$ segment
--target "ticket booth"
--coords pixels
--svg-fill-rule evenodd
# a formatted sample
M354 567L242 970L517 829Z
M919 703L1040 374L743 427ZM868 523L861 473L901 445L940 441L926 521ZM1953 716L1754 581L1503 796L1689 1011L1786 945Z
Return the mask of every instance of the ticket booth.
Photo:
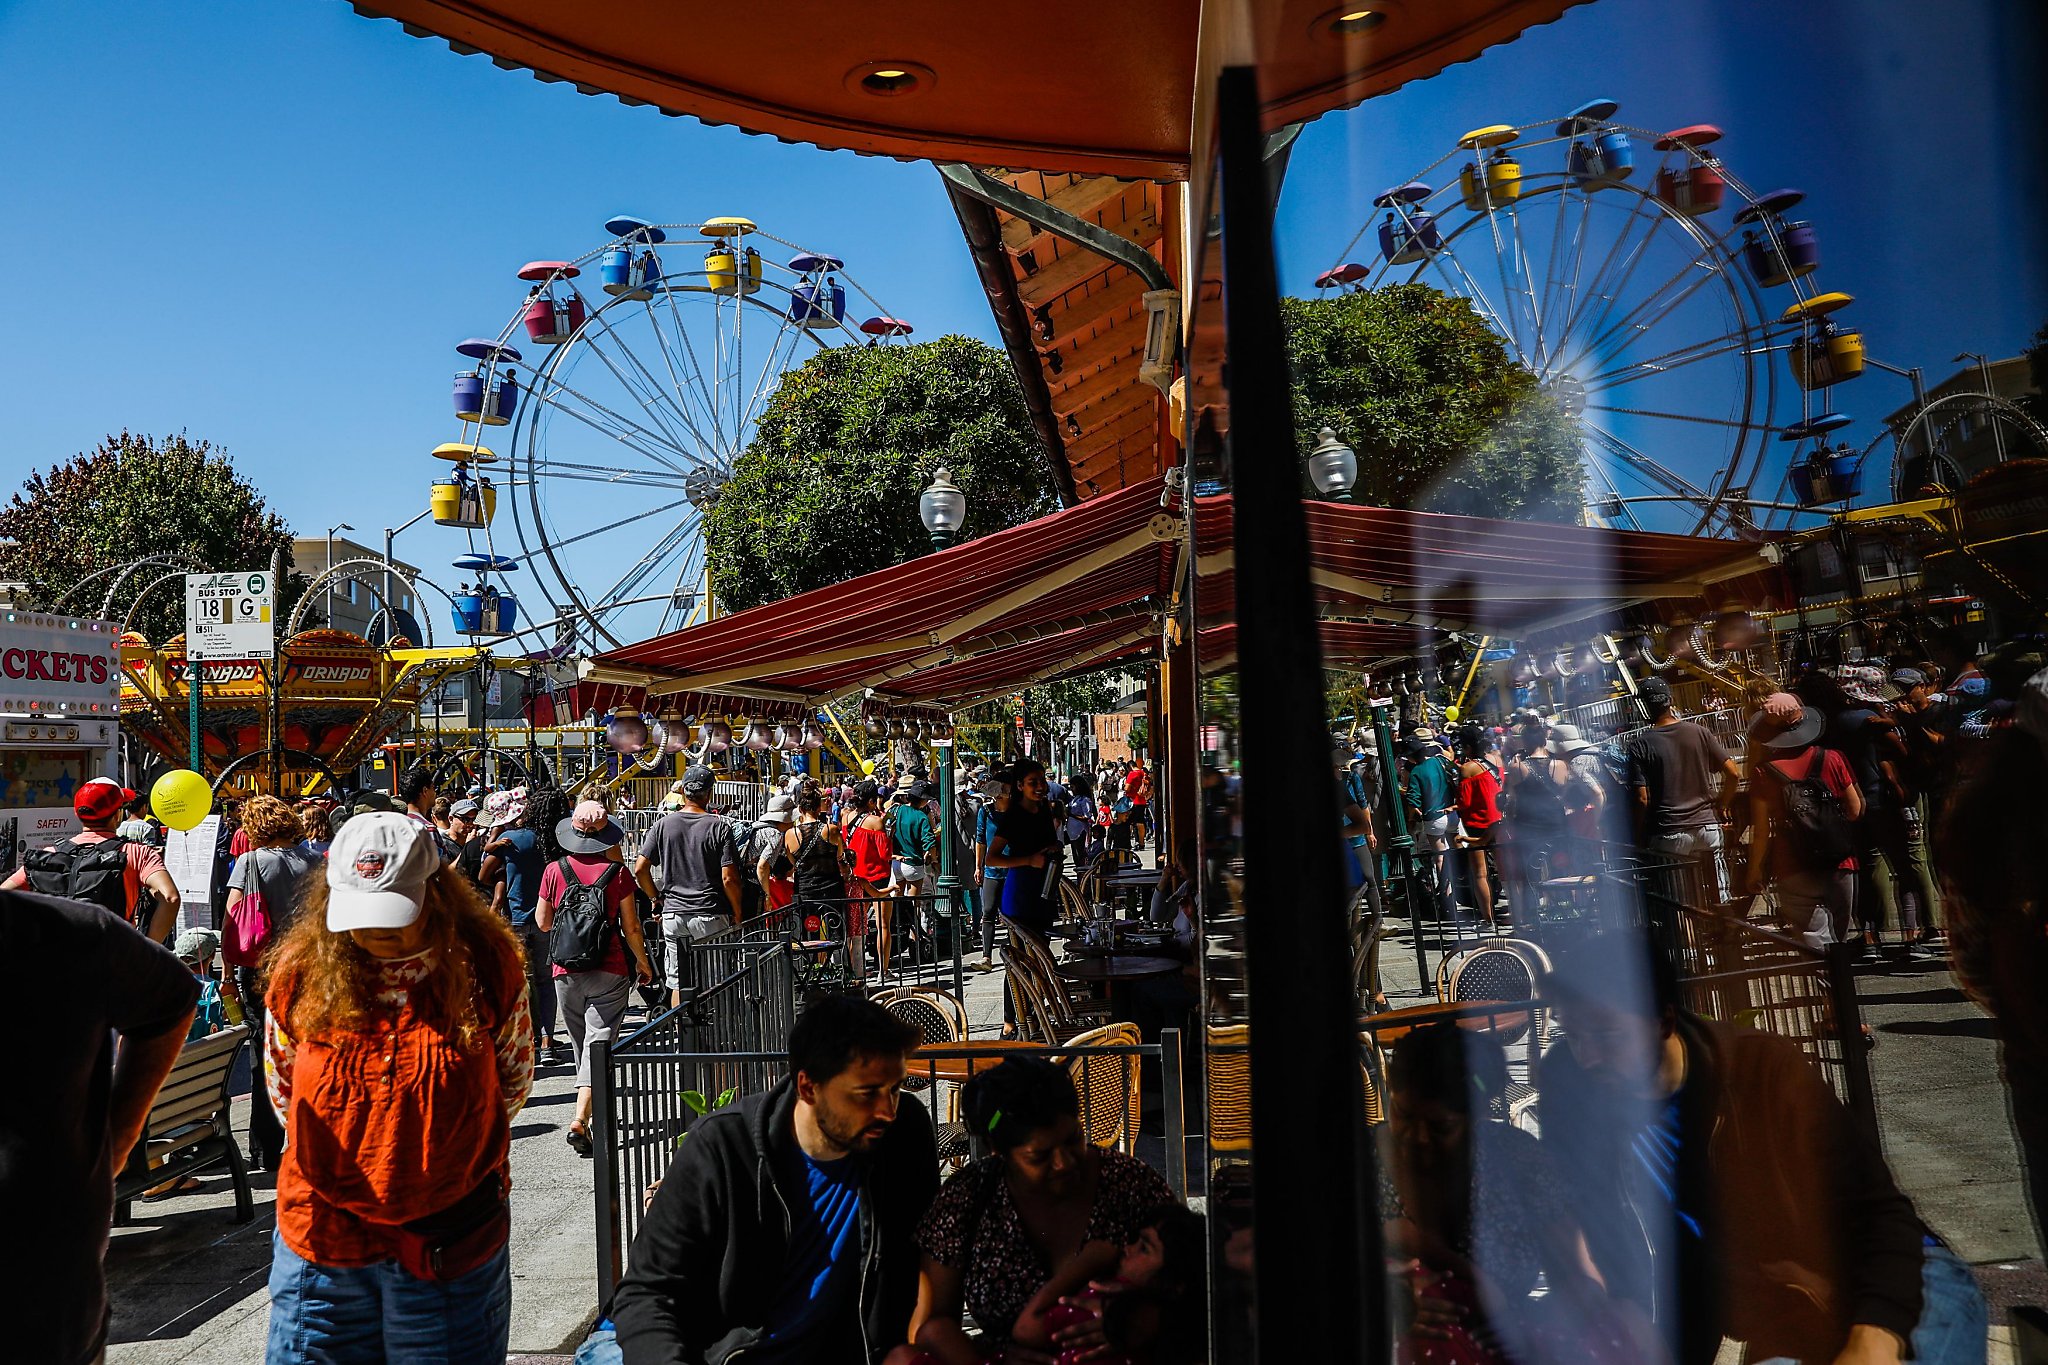
M13 871L28 850L61 841L79 830L71 802L78 785L96 776L119 777L119 628L103 621L0 609L0 875Z

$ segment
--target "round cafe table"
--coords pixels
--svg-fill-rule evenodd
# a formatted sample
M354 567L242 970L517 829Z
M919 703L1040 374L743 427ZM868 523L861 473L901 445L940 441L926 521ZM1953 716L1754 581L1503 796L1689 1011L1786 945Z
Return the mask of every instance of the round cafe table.
M1105 956L1068 959L1057 964L1054 971L1065 980L1088 983L1106 982L1115 983L1165 975L1181 970L1185 964L1177 958L1118 953Z
M964 1084L976 1071L989 1069L1008 1056L1021 1052L1044 1051L1048 1045L1016 1039L981 1039L932 1045L932 1050L969 1055L929 1056L923 1050L913 1051L907 1059L907 1072L912 1077Z

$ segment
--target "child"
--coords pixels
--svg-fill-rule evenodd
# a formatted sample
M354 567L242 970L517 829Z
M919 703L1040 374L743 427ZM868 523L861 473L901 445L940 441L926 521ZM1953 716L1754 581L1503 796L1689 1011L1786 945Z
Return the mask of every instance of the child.
M1206 1238L1203 1218L1177 1202L1159 1205L1144 1218L1134 1239L1119 1250L1102 1242L1088 1242L1064 1265L1019 1314L1012 1335L1020 1344L1054 1348L1062 1365L1076 1365L1084 1359L1133 1365L1191 1365L1205 1357L1208 1314L1202 1299L1206 1282ZM1113 1262L1115 1277L1105 1282L1094 1277Z
M200 979L201 992L187 1040L191 1042L228 1027L229 1021L218 983L213 976L213 961L219 947L219 935L211 929L191 928L181 933L175 941L174 954Z

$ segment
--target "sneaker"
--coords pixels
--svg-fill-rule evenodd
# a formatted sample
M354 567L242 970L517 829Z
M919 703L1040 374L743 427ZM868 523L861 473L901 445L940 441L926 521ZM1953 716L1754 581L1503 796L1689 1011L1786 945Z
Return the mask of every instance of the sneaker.
M995 969L992 961L989 957L985 957L975 964L974 970L984 973L992 972Z
M1912 964L1930 964L1944 961L1946 956L1923 941L1909 944L1902 955L1902 961Z

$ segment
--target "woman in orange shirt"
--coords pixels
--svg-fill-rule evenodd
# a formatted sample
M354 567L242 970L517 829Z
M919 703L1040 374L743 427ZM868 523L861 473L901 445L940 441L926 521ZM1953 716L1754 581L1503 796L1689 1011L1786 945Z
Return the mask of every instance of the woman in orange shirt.
M366 813L347 822L336 836L322 878L310 882L302 912L271 959L266 1045L268 1098L285 1123L286 1144L277 1178L277 1221L270 1278L269 1364L432 1359L455 1365L501 1365L509 1337L508 1179L509 1121L530 1091L534 1056L524 967L518 943L458 873L444 869L431 833L394 813Z

